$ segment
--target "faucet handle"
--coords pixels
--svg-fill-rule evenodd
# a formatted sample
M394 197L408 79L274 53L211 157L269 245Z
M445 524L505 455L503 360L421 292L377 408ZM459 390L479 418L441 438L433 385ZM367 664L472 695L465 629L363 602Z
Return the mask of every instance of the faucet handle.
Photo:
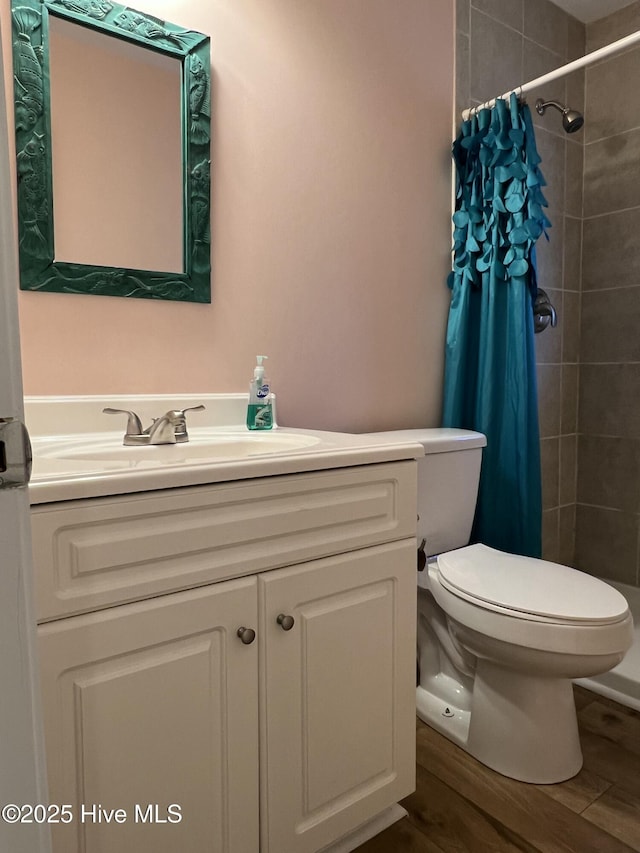
M205 410L205 406L201 404L196 406L186 407L182 410L174 410L171 412L167 413L174 427L176 439L177 442L183 442L188 441L188 435L186 425L186 412L191 411L200 411Z
M126 414L128 417L126 432L127 435L141 435L143 431L141 420L135 412L129 410L125 410L108 407L103 409L103 413L110 414Z

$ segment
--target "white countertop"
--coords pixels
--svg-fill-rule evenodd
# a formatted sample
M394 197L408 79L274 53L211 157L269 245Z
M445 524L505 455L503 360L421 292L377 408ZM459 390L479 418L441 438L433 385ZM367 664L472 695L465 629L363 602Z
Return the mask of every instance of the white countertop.
M246 406L247 395L203 395L190 396L38 398L26 398L25 403L26 420L32 439L34 462L29 491L31 504L37 504L197 485L419 458L424 452L422 445L401 438L379 437L374 433L360 435L278 427L270 432L250 433L242 424L241 418ZM189 413L189 445L163 445L140 449L121 447L126 419L101 414L104 406L133 409L141 415L143 423L171 408L183 408L200 402L207 406L207 413ZM256 446L237 459L232 456L214 460L194 456L196 448L203 443L235 437L253 441ZM295 448L273 453L268 452L270 436L275 440L287 439ZM113 449L115 458L88 458L92 446ZM97 426L103 427L118 423L118 430L96 431Z

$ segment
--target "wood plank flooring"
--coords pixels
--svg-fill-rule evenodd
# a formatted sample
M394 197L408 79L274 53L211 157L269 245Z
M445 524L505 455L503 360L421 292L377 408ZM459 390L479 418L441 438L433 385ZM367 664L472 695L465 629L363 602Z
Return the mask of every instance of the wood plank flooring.
M528 853L625 853L640 851L640 714L581 688L574 687L584 761L583 769L576 777L558 785L530 785L506 778L490 770L420 721L417 726L417 791L401 803L410 815L357 849L357 853Z

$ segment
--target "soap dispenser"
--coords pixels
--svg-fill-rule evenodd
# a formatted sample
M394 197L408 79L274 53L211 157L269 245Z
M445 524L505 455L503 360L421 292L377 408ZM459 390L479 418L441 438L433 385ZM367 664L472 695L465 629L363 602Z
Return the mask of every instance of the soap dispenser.
M269 383L264 374L263 360L268 356L259 355L255 357L257 362L254 372L254 377L250 384L249 399L246 423L248 430L272 430L273 422L272 402Z

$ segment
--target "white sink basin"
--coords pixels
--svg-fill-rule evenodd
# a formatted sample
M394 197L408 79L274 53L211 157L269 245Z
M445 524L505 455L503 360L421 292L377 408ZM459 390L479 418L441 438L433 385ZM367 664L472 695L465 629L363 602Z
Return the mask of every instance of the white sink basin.
M312 436L274 432L265 434L243 433L193 437L186 443L134 446L124 446L113 441L89 443L83 442L68 442L54 443L40 451L40 457L50 459L110 463L124 467L143 467L147 465L180 465L197 463L204 464L211 462L293 452L318 444L319 438Z
M229 482L414 458L423 454L423 446L412 443L413 451L407 453L407 442L390 443L373 435L355 435L282 427L267 431L248 431L244 423L248 399L246 393L234 394L85 396L81 397L34 397L25 399L25 419L32 437L33 470L28 492L32 505ZM117 421L104 414L104 407L136 412L144 425L163 412L202 405L207 408L189 414L189 442L173 445L123 446L124 419Z

